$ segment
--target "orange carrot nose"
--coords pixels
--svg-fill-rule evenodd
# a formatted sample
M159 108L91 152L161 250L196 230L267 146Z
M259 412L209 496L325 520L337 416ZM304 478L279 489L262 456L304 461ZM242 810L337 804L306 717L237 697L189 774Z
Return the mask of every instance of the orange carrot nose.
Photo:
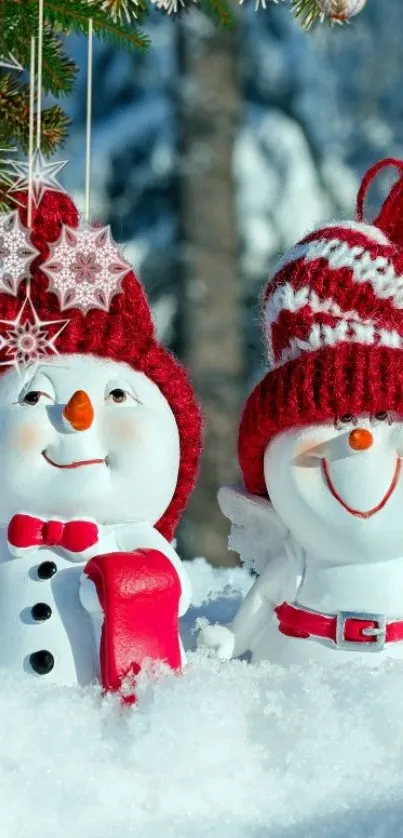
M63 411L63 415L74 429L78 431L88 430L91 426L94 418L94 410L90 399L87 393L83 390L79 390L74 393L65 407Z
M368 450L372 446L373 442L373 435L369 430L361 428L355 428L349 435L349 443L350 447L354 450L362 450L360 451Z

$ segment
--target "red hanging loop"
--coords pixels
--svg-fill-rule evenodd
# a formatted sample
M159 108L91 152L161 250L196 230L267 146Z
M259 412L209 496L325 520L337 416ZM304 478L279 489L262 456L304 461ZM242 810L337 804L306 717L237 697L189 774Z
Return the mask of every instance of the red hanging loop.
M370 168L366 173L363 178L358 192L356 204L356 219L360 222L364 221L364 202L370 185L380 171L385 168L393 166L400 170L403 177L403 161L395 158L386 158L379 161ZM391 192L385 202L387 202L391 194ZM401 182L400 181L394 186L396 186ZM382 209L380 214L382 214Z
M357 197L356 216L358 221L364 221L364 203L368 189L378 172L390 166L394 166L398 170L400 175L397 181L394 183L382 205L379 213L377 217L369 222L385 234L391 243L403 248L403 161L393 158L387 158L380 161L368 170L362 181Z

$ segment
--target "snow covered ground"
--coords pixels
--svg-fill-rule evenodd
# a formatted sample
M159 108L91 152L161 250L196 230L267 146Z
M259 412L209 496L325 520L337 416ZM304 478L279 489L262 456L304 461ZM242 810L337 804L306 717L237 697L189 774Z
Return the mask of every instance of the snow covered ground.
M304 671L287 671L268 665L253 666L239 661L224 664L191 651L184 677L165 676L157 683L143 683L138 707L121 709L116 699L101 699L98 690L64 689L0 675L0 838L222 838L398 838L403 835L403 666L398 664L380 671L349 669L323 673L314 667ZM230 620L240 596L251 584L244 570L213 570L200 559L190 565L196 603L183 625L187 647L195 642L191 630L196 618L206 614L210 620Z

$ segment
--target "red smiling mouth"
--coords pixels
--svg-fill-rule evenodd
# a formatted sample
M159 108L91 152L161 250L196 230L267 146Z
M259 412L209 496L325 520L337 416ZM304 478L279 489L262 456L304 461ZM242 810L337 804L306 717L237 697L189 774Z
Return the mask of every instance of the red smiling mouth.
M50 458L45 451L42 451L42 455L47 462L53 466L60 469L73 469L85 466L96 464L105 464L107 463L106 459L95 459L79 461L68 464L61 464L57 463L50 459Z
M380 502L374 507L367 511L361 511L354 509L347 504L339 494L335 488L331 479L328 465L325 459L322 460L322 470L328 488L337 501L352 515L363 519L367 519L381 510L386 504L390 498L398 482L401 470L401 461L398 457L396 461L395 471L389 488Z

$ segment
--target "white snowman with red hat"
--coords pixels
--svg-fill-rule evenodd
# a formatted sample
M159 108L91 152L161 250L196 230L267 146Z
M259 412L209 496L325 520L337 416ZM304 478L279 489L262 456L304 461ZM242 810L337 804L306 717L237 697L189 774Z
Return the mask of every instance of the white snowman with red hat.
M403 659L403 162L385 159L366 174L357 199L357 221L329 224L307 236L285 255L267 284L263 305L263 327L270 369L246 401L240 425L238 450L245 488L223 487L219 493L220 508L232 523L230 544L256 572L256 579L230 626L206 625L197 641L226 659L251 652L253 662L267 659L284 665L301 664L311 659L331 665L358 659L375 665L389 657ZM400 175L372 225L363 222L363 204L367 188L380 168L396 165Z
M106 690L119 690L127 676L136 675L146 662L163 662L178 671L184 661L178 621L190 604L190 588L186 572L172 544L174 532L194 483L200 449L200 414L185 371L157 341L145 293L112 239L109 228L78 227L78 213L67 195L48 191L33 212L32 229L26 230L26 209L0 218L0 457L2 481L0 500L0 667L59 684L87 685L99 679Z

